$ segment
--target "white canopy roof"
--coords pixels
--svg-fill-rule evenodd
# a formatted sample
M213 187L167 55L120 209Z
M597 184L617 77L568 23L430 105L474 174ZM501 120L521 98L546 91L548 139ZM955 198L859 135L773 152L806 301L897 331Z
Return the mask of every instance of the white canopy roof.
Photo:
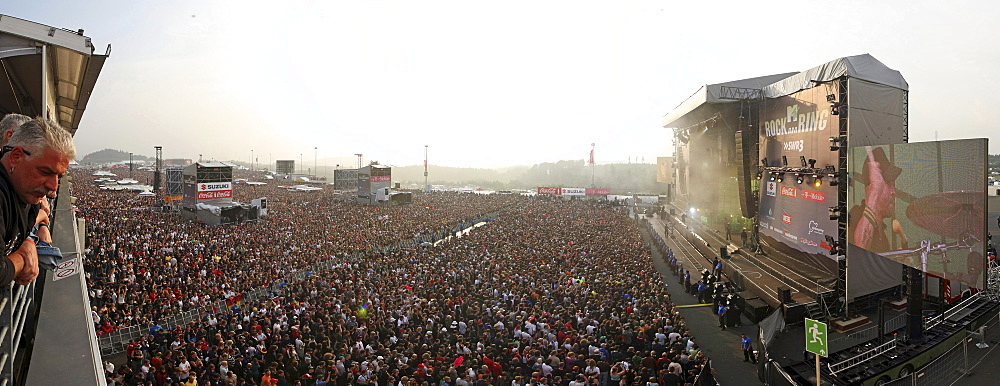
M798 91L816 86L816 84L833 80L845 75L849 77L889 86L908 91L908 84L899 72L888 67L869 54L839 58L773 83L763 88L764 97L772 98L789 95Z
M688 122L685 120L678 122L682 118L689 113L706 104L731 103L738 102L735 100L725 99L721 99L721 91L722 87L730 87L756 89L761 89L767 85L790 76L795 75L795 73L784 73L772 75L733 81L715 84L709 84L703 86L664 117L663 123L663 127L671 127L686 126L696 122Z

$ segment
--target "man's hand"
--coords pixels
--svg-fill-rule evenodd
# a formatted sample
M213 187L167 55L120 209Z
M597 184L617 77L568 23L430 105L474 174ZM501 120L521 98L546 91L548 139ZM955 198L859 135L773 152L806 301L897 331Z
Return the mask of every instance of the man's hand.
M43 198L40 203L39 213L37 214L35 224L41 224L43 223L48 224L51 211L49 204L48 199Z
M29 284L36 279L39 273L38 257L35 243L33 242L25 241L15 253L17 253L21 255L23 262L23 267L14 279L18 284L25 285Z

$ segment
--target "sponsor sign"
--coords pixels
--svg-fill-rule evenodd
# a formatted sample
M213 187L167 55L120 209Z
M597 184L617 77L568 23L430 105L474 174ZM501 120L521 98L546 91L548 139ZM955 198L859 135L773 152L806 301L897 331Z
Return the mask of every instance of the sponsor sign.
M766 100L760 105L759 138L760 159L765 159L769 168L781 167L788 179L784 182L769 181L761 186L758 220L769 220L771 212L775 218L769 222L775 225L780 225L782 229L761 228L760 236L764 242L778 242L798 251L831 259L827 249L823 249L818 242L826 236L817 232L826 229L837 229L836 220L829 220L828 207L836 204L837 187L832 187L827 184L816 188L809 184L795 184L792 176L798 172L807 175L814 174L813 170L838 165L837 152L830 151L829 137L838 135L839 120L844 116L830 114L828 96L840 98L839 85L836 81L821 86L805 89L789 95ZM831 197L832 204L826 200L827 195ZM780 214L782 224L776 221Z
M371 176L370 179L371 182L386 182L391 181L391 176Z
M581 196L586 194L586 189L584 188L562 188L562 195L573 196Z
M767 195L772 197L776 196L777 187L777 183L772 181L768 181L770 182L767 182L766 191Z
M808 245L815 247L817 247L820 245L815 242L804 237L799 239L800 243Z
M217 182L213 183L200 183L199 182L197 192L213 191L223 191L232 189L232 182Z
M782 186L780 189L780 194L787 197L796 198L798 195L798 189L793 187Z
M207 191L201 192L201 191L197 193L197 198L200 200L219 199L232 198L232 189L227 191Z
M587 188L586 191L586 195L589 196L605 196L610 194L610 189L606 188Z
M804 199L819 202L825 202L825 193L818 191L803 190L802 191L802 199Z
M808 224L808 234L812 234L825 235L825 233L824 229L820 228L818 222L811 220L810 220Z
M557 195L561 194L561 188L557 187L538 187L537 190L537 194Z
M200 183L197 184L197 190L196 194L197 200L229 199L231 199L233 194L232 189L232 184L231 180L226 182Z

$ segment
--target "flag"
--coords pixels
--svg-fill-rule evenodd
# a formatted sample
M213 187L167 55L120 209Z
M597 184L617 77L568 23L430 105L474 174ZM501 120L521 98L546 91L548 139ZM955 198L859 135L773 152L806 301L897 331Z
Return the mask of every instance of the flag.
M592 149L590 153L589 164L594 164L594 149Z

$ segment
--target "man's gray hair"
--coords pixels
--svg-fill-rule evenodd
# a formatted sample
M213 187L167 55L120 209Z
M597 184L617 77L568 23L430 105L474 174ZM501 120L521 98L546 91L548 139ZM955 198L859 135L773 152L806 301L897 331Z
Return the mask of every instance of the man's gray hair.
M50 120L39 117L28 121L20 126L14 133L10 141L7 145L13 147L20 146L28 151L32 155L28 158L33 158L42 154L45 149L50 149L59 154L64 156L70 160L75 159L76 151L73 139L69 132L60 127L58 124Z
M4 135L8 132L14 132L22 125L26 122L32 119L28 116L24 115L15 113L8 113L0 122L0 135Z

